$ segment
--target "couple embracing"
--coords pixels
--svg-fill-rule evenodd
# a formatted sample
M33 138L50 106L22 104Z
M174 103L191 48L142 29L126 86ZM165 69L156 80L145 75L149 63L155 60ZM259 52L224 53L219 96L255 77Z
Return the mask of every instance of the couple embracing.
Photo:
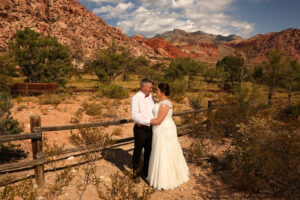
M151 93L153 88L153 82L147 79L143 79L140 83L140 91L132 97L131 106L132 117L135 123L133 131L134 131L134 149L132 161L134 177L137 180L139 175L144 175L151 186L159 190L162 189L167 190L172 189L189 180L189 170L187 165L179 142L177 136L177 131L176 126L172 118L173 110L172 104L168 98L170 91L169 85L166 83L159 84L156 90L156 96L159 102L155 102ZM144 167L142 173L139 168L139 164L143 147L144 149Z

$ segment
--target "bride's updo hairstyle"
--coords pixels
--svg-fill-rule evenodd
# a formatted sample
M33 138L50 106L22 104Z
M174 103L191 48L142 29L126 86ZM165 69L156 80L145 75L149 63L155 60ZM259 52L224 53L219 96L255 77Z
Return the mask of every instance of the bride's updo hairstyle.
M161 92L165 94L165 96L169 96L170 94L170 88L168 84L166 83L161 83L158 85L158 89L159 88Z

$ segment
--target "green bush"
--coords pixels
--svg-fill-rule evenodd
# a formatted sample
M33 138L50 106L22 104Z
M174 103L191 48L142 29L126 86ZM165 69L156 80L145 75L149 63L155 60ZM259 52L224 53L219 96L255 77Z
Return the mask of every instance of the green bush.
M261 101L260 95L255 88L251 90L244 88L238 87L234 87L233 92L233 96L227 98L225 103L228 106L222 106L212 112L211 119L211 126L213 129L212 131L218 132L226 136L234 135L237 130L236 124L242 123L246 123L253 116L259 115L263 115L261 111L263 109L267 110L268 107L265 106L265 102ZM267 111L265 115L269 114Z
M103 85L99 87L99 91L97 96L100 97L104 96L109 98L116 99L123 99L128 97L129 95L126 89L123 87L119 85L115 84L112 84L108 85Z
M85 103L81 103L83 104L81 105L85 111L87 115L93 115L91 116L100 115L102 112L102 108L101 104L93 103L95 102L91 103L89 103L83 102Z
M290 104L285 107L278 112L277 119L288 120L297 120L300 116L300 102L299 102L295 104Z
M65 96L53 94L46 94L39 96L39 102L41 105L45 105L49 104L51 105L58 106L61 102L65 100Z
M178 102L182 101L185 96L185 92L187 88L186 87L186 81L182 80L176 80L178 81L169 82L171 94L170 94L172 99L176 101L177 102Z
M300 140L299 133L294 132L285 127L281 127L274 123L263 118L253 118L247 123L241 123L237 125L237 132L233 137L232 142L232 146L226 153L229 157L231 161L231 168L234 175L232 181L249 190L257 190L268 187L272 188L274 192L281 195L286 199L291 199L300 194L299 186L300 180L300 173L299 169L300 163Z
M142 188L142 192L139 191L138 188L132 179L132 174L129 174L129 172L125 172L125 175L123 175L118 172L115 173L110 176L112 181L111 186L110 186L106 184L98 184L97 191L98 193L98 197L105 200L109 200L113 199L118 200L128 199L137 200L145 200L150 199L151 195L154 193L154 189L148 186L143 186Z
M20 126L18 121L13 119L11 115L11 111L10 110L13 106L10 95L6 93L2 93L4 94L0 94L0 135L7 134L18 134L22 132L23 130L24 129Z

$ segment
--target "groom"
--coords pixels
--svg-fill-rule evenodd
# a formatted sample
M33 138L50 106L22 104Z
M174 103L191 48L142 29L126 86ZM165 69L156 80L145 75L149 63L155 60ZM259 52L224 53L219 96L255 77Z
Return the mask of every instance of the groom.
M142 150L144 147L144 162L143 175L147 177L148 172L148 168L151 150L152 140L152 128L150 124L150 120L154 117L152 111L154 105L154 101L153 97L151 93L153 88L153 84L151 80L147 79L143 79L140 83L140 91L133 96L131 102L131 106L132 118L135 124L133 129L134 135L134 148L132 161L134 178L136 178L141 174L139 170L139 166Z

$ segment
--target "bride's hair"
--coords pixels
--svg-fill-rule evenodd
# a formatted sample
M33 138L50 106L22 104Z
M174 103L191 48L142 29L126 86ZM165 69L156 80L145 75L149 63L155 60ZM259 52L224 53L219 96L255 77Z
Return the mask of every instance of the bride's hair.
M169 96L170 94L170 88L168 84L166 83L160 83L158 86L158 87L162 93L163 92L165 95L165 96Z

